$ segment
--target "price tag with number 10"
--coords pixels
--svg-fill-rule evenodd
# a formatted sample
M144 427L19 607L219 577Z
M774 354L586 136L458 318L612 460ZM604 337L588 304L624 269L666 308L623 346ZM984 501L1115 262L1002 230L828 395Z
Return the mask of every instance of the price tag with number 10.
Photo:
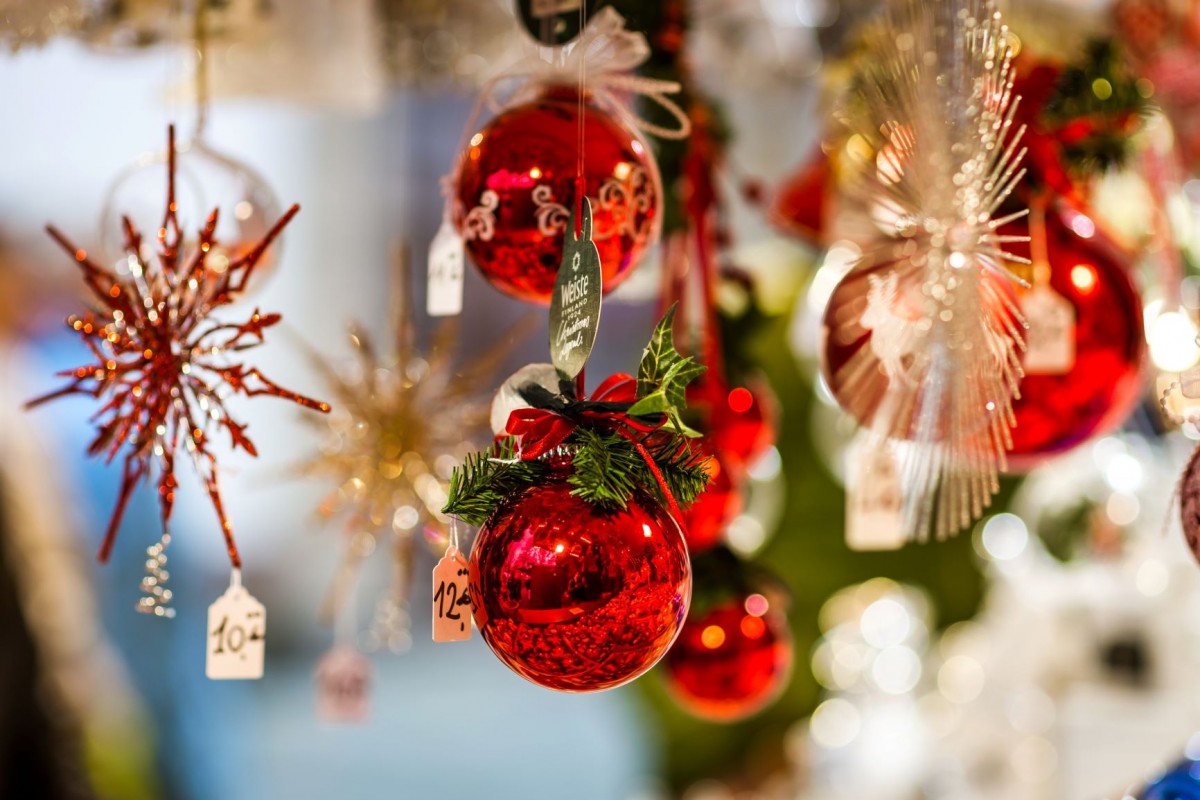
M207 677L215 680L238 679L260 679L263 674L265 646L265 610L263 605L242 586L240 570L233 569L229 589L209 607L206 670Z

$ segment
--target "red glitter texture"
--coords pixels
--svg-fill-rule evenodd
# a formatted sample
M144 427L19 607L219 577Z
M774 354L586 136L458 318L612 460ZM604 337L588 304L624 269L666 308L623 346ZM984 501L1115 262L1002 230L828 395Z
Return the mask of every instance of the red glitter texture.
M525 301L547 304L560 266L568 212L574 207L579 163L579 95L574 87L554 86L534 100L503 112L476 134L461 160L455 192L455 222L465 237L467 251L484 276L501 291ZM638 134L589 101L583 106L585 192L592 202L593 236L601 260L604 290L609 292L628 276L656 237L659 213L657 165ZM494 193L495 207L488 210L490 193Z
M259 370L235 360L235 356L264 342L263 332L280 321L280 314L254 311L244 323L226 323L212 318L214 310L232 303L243 290L267 248L300 208L294 204L258 243L227 263L211 256L219 249L214 236L219 212L211 211L190 254L184 254L184 237L177 220L175 197L175 144L173 126L168 133L168 185L166 214L157 235L158 253L148 260L142 253L142 235L124 218L126 262L120 271L98 265L53 226L47 231L76 260L97 307L67 321L91 352L96 361L58 374L69 379L66 385L29 403L30 408L65 395L81 394L105 401L94 416L98 432L87 451L111 462L122 450L126 450L120 491L98 558L107 562L130 495L157 462L159 499L163 530L167 531L177 485L174 470L178 447L182 444L201 475L220 523L232 565L239 569L241 562L221 500L216 459L209 449L211 430L226 429L233 445L256 457L257 451L242 425L229 415L225 401L233 394L274 396L327 413L329 405L286 390L266 378Z
M499 506L477 536L470 559L470 590L475 620L484 640L501 661L528 680L548 688L571 692L597 691L620 686L642 675L662 657L681 630L690 599L691 574L687 550L678 527L662 507L649 498L636 496L624 510L606 511L573 496L564 471L551 476L546 484L522 491Z
M791 635L785 617L771 608L758 615L747 612L745 596L739 596L698 614L690 615L678 640L664 660L666 685L673 698L688 712L701 718L726 722L742 719L760 711L774 701L786 686L791 670L793 651Z
M1076 318L1075 359L1073 368L1061 375L1026 375L1020 382L1021 398L1013 404L1017 423L1012 432L1014 444L1010 457L1012 467L1019 470L1030 469L1045 459L1114 429L1126 419L1141 399L1141 368L1144 346L1142 303L1127 270L1125 258L1099 227L1084 217L1080 228L1094 231L1089 238L1082 237L1068 224L1082 215L1066 206L1046 212L1045 226L1051 288L1074 306ZM1001 235L1029 235L1027 219L1000 228ZM1093 281L1076 283L1071 274L1079 266L1092 271ZM1018 242L1011 245L1012 253L1029 257L1029 243Z

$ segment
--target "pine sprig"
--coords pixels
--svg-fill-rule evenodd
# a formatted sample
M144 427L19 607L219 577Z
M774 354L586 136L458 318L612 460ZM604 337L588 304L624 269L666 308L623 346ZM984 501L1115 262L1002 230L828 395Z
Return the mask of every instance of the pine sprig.
M1063 153L1068 163L1079 172L1094 174L1125 164L1132 150L1132 136L1150 105L1133 71L1114 39L1105 38L1089 41L1082 59L1065 68L1044 108L1044 117L1051 125L1062 128L1078 122L1090 125L1092 129L1084 136L1063 143Z
M541 482L548 470L546 463L535 461L523 461L516 458L513 438L499 440L492 449L467 456L462 466L454 470L451 477L447 502L442 513L454 515L471 525L480 526L501 501L518 491Z
M683 508L690 506L707 487L711 480L708 468L709 457L703 453L692 448L686 436L682 434L670 434L660 442L649 448L654 462L679 506ZM656 482L651 481L650 487L661 502L666 500Z
M574 487L571 493L591 503L608 508L625 508L633 494L642 472L647 471L644 461L629 441L617 434L581 428L571 437L578 448L572 459L573 472L567 481Z
M673 306L659 323L644 354L639 371L637 401L625 411L623 404L576 399L568 386L556 394L537 386L522 387L521 396L530 406L561 417L575 425L566 438L557 440L571 456L570 473L567 478L572 494L600 508L625 509L639 488L668 505L666 493L683 509L692 504L709 483L708 457L692 449L688 438L697 435L681 421L687 385L705 370L694 358L681 356L674 346L672 329L675 310ZM508 436L496 442L491 449L468 457L453 473L443 513L452 514L475 526L482 525L501 502L521 491L542 484L554 468L543 459L522 460L516 452L517 439ZM611 414L627 414L628 418L614 430ZM633 434L638 427L655 429L650 434ZM609 422L596 422L596 412ZM642 436L636 443L630 436Z

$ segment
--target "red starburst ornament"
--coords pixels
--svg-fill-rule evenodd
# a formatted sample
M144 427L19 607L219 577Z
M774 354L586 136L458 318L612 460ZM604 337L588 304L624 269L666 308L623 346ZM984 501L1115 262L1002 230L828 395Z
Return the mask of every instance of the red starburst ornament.
M96 360L59 374L69 380L62 388L30 401L29 408L66 395L81 394L103 401L94 418L98 431L87 452L110 461L125 450L121 489L98 557L106 563L131 494L157 464L163 540L149 549L143 597L137 609L169 617L170 591L165 589L165 549L170 540L169 525L177 484L174 472L178 448L182 445L203 479L222 529L233 569L242 565L220 495L216 457L209 449L213 431L227 430L233 447L258 455L243 425L230 416L225 403L233 395L278 397L327 413L329 405L284 389L236 358L264 342L264 331L281 320L281 314L254 311L244 323L229 323L214 318L214 311L235 301L250 279L265 250L300 208L294 204L256 245L232 260L220 255L215 235L219 211L210 213L194 245L186 244L176 216L174 127L168 129L168 181L166 213L157 235L158 253L148 259L143 253L142 236L125 217L125 259L114 269L100 266L51 225L46 230L74 257L95 300L95 309L67 319Z

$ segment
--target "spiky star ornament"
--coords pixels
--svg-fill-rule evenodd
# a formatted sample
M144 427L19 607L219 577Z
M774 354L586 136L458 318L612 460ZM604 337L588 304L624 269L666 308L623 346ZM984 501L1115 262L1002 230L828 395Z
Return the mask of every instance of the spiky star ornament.
M377 604L363 643L369 649L406 650L411 641L408 597L415 545L424 536L433 547L444 551L449 519L441 513L453 467L476 448L471 437L486 431L494 372L531 321L529 317L474 359L460 362L453 356L461 328L455 319L439 325L426 357L417 346L409 297L409 272L403 250L396 252L392 310L394 344L382 353L359 326L352 328L349 339L356 358L347 370L314 353L312 362L324 377L338 410L320 424L326 436L320 453L299 468L302 475L334 481L338 486L324 497L318 509L325 518L340 517L347 537L339 566L322 605L321 618L343 630L338 617L367 558L382 546L391 554L392 574L389 588Z
M124 218L126 257L112 269L99 265L51 225L46 230L76 260L95 302L93 309L67 319L95 360L59 374L69 381L59 389L29 402L29 408L74 393L103 401L93 418L98 431L87 452L110 462L125 451L120 490L99 555L101 563L108 561L127 504L135 488L156 470L163 533L161 541L147 550L147 572L138 611L173 617L166 581L166 549L170 541L169 525L177 484L174 465L180 444L192 460L205 485L221 527L232 567L240 570L241 561L221 499L216 458L210 448L213 433L225 430L233 447L257 456L255 445L227 409L227 400L234 395L278 397L326 413L330 405L284 389L237 359L244 352L263 343L265 330L278 323L282 315L255 310L243 323L222 322L213 312L236 301L268 246L300 208L294 204L252 249L232 261L215 254L218 211L212 210L193 245L186 242L177 218L175 195L175 142L173 125L168 130L167 208L157 236L157 252L148 258L141 234Z
M836 289L826 313L825 375L840 403L867 428L876 450L889 438L909 440L899 466L907 537L946 536L968 525L990 502L1011 446L1012 404L1018 392L1026 323L1016 302L1009 262L1028 262L1005 251L1004 244L1027 238L1002 236L997 229L1027 212L999 215L998 210L1024 173L1019 166L1024 154L1013 119L1017 105L1007 30L990 0L893 0L870 64L845 118L856 137L859 172L847 190L847 205L858 218L858 241L864 256Z

